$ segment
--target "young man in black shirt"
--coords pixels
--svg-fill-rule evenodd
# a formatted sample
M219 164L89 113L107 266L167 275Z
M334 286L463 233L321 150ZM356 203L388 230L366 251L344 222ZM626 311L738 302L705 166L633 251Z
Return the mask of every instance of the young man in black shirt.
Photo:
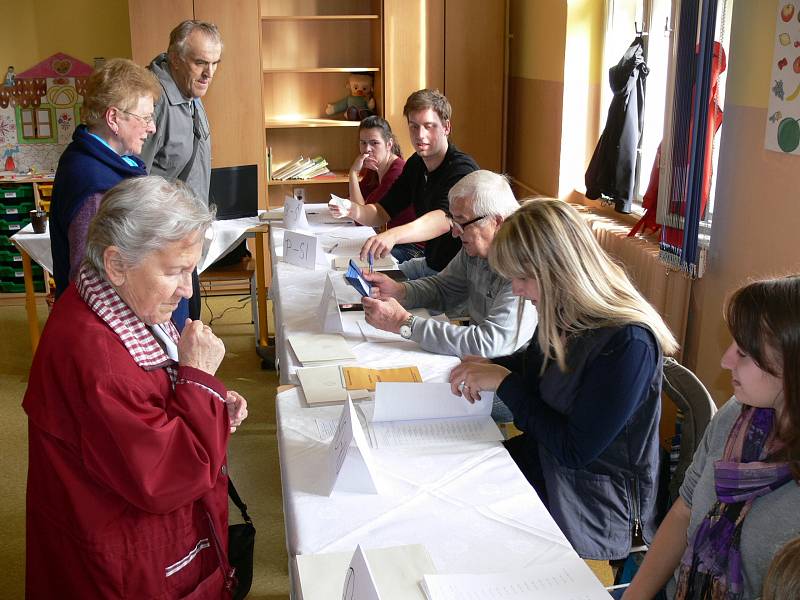
M391 252L399 259L407 253L409 245L425 242L424 255L401 263L401 269L409 279L435 274L446 266L459 250L461 245L460 239L450 234L451 224L448 215L448 193L451 187L465 175L480 168L470 156L458 150L448 139L451 128L450 118L452 110L447 98L437 90L423 89L410 94L402 112L407 119L410 136L415 152L408 160L401 174L380 203L365 205L350 203L344 207L331 202L330 209L334 216L347 216L364 225L378 227L383 225L409 205L414 207L418 218L407 224L393 228L369 238L362 247L361 258L365 261L370 253L377 259Z

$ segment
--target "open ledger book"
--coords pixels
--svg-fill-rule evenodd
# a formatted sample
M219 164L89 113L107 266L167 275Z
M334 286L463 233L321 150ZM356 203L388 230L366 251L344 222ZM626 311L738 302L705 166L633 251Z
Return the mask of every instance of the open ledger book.
M503 573L475 574L425 574L421 586L428 600L609 600L611 597L583 560L576 556L564 558L552 563L538 564L521 570Z
M355 411L365 413L361 424L365 428L370 447L375 448L436 446L449 443L502 441L504 437L491 417L493 392L482 392L481 400L472 404L463 398L452 394L448 383L399 383L377 382L374 405L362 404ZM317 424L320 436L323 440L332 438L337 423L318 419Z

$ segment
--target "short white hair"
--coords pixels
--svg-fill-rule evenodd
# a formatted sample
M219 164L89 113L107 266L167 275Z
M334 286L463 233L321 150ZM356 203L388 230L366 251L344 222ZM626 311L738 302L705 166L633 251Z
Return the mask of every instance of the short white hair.
M500 174L486 170L476 170L466 175L457 182L449 191L448 198L451 208L455 201L468 199L473 201L473 211L476 216L498 216L504 219L511 215L519 208L519 204L512 191L507 178Z
M200 232L202 236L214 220L214 208L209 209L182 181L171 182L160 176L146 176L126 179L107 192L102 199L98 212L91 222L88 232L84 263L92 268L103 278L107 279L104 263L104 251L111 246L117 247L126 266L135 267L148 255L173 242L181 241L192 233Z

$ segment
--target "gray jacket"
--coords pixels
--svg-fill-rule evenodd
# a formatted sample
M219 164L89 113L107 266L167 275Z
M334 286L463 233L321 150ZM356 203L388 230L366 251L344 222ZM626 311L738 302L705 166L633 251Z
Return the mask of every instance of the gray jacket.
M480 355L488 358L510 354L530 340L537 322L537 315L532 306L525 303L522 321L518 328L518 308L522 301L512 293L511 282L492 271L486 259L478 257L471 257L461 250L439 274L404 283L406 294L403 304L406 308L425 308L436 311L447 312L462 306L466 307L470 322L468 326L456 325L431 319L416 319L412 331L411 339L419 343L423 349L435 353L462 356L469 354Z
M199 122L198 139L199 146L191 169L184 180L187 184L204 202L208 203L211 162L211 139L209 122L203 105L200 99L187 98L182 95L171 75L166 54L161 54L152 61L148 68L155 74L162 86L163 92L155 106L154 113L156 132L146 140L141 153L141 157L150 175L161 175L168 179L177 179L192 156L194 137L193 111L198 111Z

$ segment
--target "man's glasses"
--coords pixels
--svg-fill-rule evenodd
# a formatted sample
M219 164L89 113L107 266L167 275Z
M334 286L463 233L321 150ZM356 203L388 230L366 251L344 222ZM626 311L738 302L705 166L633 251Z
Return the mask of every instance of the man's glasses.
M154 118L152 114L144 116L124 110L118 109L121 112L131 116L135 117L141 121L147 126L148 126L154 123Z
M464 223L459 223L455 221L452 215L446 213L446 216L450 224L450 228L455 235L462 235L467 227L476 223L487 217L487 215L479 216Z

